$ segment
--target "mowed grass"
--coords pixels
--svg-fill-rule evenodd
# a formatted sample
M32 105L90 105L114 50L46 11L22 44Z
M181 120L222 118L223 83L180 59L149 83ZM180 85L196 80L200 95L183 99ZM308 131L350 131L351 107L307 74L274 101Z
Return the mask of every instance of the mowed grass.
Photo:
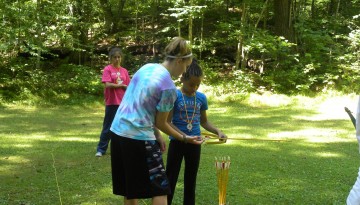
M359 151L353 126L344 110L344 105L355 111L358 98L354 95L344 96L329 95L311 98L300 96L289 97L280 95L257 95L253 94L244 98L236 96L218 97L210 95L208 115L211 122L220 128L231 138L240 138L244 140L228 140L227 144L211 145L202 145L202 154L197 183L197 205L218 205L218 194L215 165L215 157L230 157L231 161L227 193L227 201L230 205L251 204L344 204L347 196L356 179L359 165ZM65 204L122 204L122 198L112 194L111 170L109 153L100 159L94 156L103 120L104 108L101 103L94 103L90 105L45 107L17 105L4 105L0 107L0 204ZM175 192L174 205L182 204L183 179L181 175ZM150 204L150 200L142 200L140 204ZM166 152L163 159L166 161Z

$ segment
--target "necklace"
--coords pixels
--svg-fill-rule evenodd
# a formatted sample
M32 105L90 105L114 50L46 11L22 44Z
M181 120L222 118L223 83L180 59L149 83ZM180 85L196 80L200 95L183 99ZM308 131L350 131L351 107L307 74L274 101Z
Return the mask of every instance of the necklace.
M190 132L191 131L193 126L192 124L194 117L196 109L196 94L195 92L194 100L194 104L195 102L194 107L193 114L191 118L191 120L189 120L188 114L185 101L184 96L182 91L181 90L182 97L184 104L186 114L186 118L185 122L187 123L187 128Z
M117 75L116 83L118 84L122 84L123 82L121 79L120 67L119 69L115 68L117 71L116 75Z

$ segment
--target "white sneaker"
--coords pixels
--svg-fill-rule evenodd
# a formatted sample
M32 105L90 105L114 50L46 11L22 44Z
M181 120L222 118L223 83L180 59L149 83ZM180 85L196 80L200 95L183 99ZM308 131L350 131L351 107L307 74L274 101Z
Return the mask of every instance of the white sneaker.
M97 157L101 157L103 154L100 152L98 152L94 155Z

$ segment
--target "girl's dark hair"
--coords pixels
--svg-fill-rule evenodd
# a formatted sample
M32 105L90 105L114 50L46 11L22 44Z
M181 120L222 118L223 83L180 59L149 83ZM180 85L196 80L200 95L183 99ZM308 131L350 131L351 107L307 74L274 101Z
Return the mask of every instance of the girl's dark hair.
M123 54L121 49L118 47L111 47L109 53L109 59L110 61L117 51L120 55L122 59L123 58Z
M200 77L204 76L203 75L202 69L201 68L197 62L197 60L195 59L193 59L192 62L185 72L183 73L181 78L184 80L189 80L191 76Z

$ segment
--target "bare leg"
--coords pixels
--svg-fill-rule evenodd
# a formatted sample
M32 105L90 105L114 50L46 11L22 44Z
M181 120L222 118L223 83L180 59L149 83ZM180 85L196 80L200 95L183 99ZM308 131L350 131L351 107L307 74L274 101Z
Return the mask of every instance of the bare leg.
M152 198L152 205L167 205L167 195L162 195L164 196L156 196Z
M357 179L350 192L347 198L347 205L355 205L360 203L360 169L359 167L359 171Z
M359 170L357 178L347 198L347 205L355 205L360 204L360 167ZM360 150L360 97L359 95L358 105L356 115L356 136L358 141L359 147L359 152Z
M138 205L138 199L127 199L125 196L124 198L124 205Z

